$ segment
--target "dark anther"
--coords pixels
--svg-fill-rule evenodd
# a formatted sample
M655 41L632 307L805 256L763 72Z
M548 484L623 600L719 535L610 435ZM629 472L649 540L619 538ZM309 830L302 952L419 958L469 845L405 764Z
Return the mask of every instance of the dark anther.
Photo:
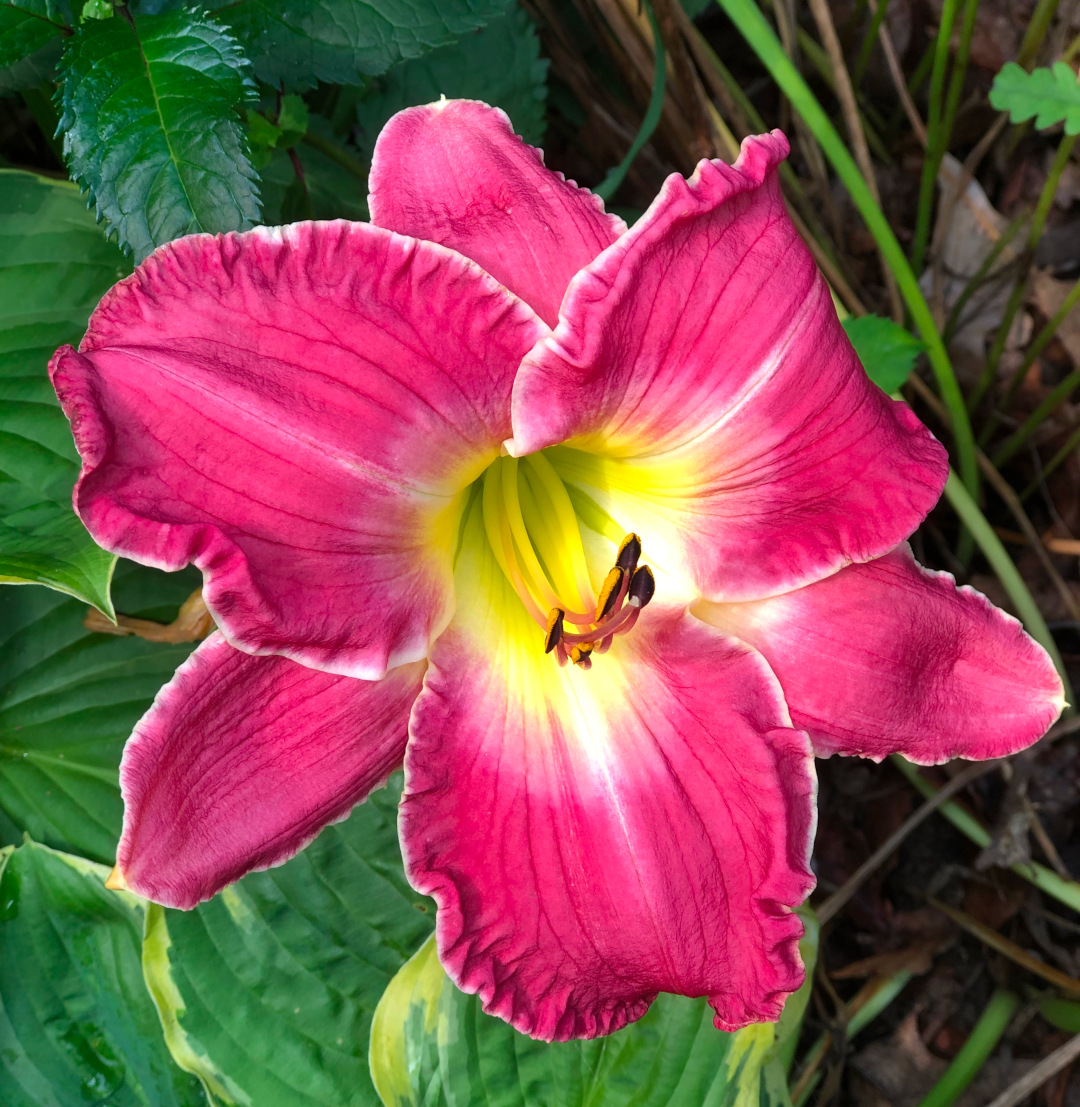
M655 580L651 571L647 565L642 565L634 573L629 586L627 603L631 606L639 608L645 607L653 597L655 590Z
M598 623L606 617L611 611L619 597L625 573L624 569L617 566L610 570L600 590L595 613L594 621Z
M624 537L619 547L616 563L616 567L620 568L632 574L637 566L642 550L641 539L634 533L630 533Z
M588 671L592 664L591 655L594 647L592 643L582 643L579 645L573 646L570 651L570 659L577 666Z
M550 653L558 644L563 637L565 611L556 607L549 612L545 633L545 653Z

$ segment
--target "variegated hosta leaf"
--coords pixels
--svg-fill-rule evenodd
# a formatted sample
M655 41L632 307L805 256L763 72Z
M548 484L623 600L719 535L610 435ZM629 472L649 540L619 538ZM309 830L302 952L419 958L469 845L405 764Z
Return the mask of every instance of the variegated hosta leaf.
M784 1074L806 1005L817 947L817 925L806 911L807 933L799 947L808 968L808 982L789 1000L780 1024L759 1024L730 1035L715 1029L706 1000L662 994L642 1019L605 1039L546 1044L529 1039L499 1020L484 1014L476 997L463 994L448 979L437 958L432 936L397 974L379 1002L372 1028L370 1061L373 1081L385 1107L411 1107L465 1104L476 1107L699 1107L703 1104L724 1104L733 1107L790 1107Z

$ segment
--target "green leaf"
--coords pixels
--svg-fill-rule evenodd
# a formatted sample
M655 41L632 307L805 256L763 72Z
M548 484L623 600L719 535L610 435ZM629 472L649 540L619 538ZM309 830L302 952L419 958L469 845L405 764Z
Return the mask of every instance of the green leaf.
M73 178L90 191L98 212L140 261L157 246L185 234L246 229L260 218L254 171L248 157L237 109L254 94L248 64L234 38L211 20L188 11L167 14L132 17L125 11L108 20L86 22L68 43L61 64L61 96L64 149Z
M989 96L991 105L999 110L1009 111L1012 123L1019 123L1035 117L1035 127L1044 130L1064 121L1066 134L1073 135L1080 133L1080 85L1075 71L1066 63L1057 61L1051 69L1043 67L1034 69L1030 74L1015 62L1008 62L995 77Z
M0 0L0 68L11 67L40 50L63 33L69 33L77 22L69 0Z
M302 165L313 218L367 220L366 187L357 176L317 149L305 143L294 150ZM286 198L288 191L296 188L296 173L292 162L286 150L273 150L268 162L260 173L266 222L272 224L289 223L292 210Z
M371 85L371 90L357 106L358 135L361 147L369 158L379 131L392 114L408 106L429 103L444 95L453 98L477 99L501 108L509 115L517 133L534 146L542 141L545 127L546 81L548 62L540 58L539 39L533 22L521 8L513 8L509 13L480 30L465 34L454 44L399 65Z
M12 65L0 69L0 95L36 89L54 80L56 66L61 54L61 44L59 38L50 40L38 50Z
M135 638L92 633L82 625L87 608L80 602L43 589L11 588L0 590L0 810L18 830L29 832L34 839L106 862L113 859L123 811L117 779L120 753L132 727L192 647L154 644ZM168 621L197 584L197 573L167 574L120 562L115 576L118 604L125 613Z
M198 1081L176 1067L166 1050L155 1009L144 984L141 966L142 908L134 897L107 891L103 885L107 869L29 841L0 860L0 1098L5 1107L83 1107L89 1104L129 1107L205 1107L206 1100Z
M47 362L58 345L80 341L89 314L104 291L128 271L128 265L115 245L107 241L73 185L14 170L0 170L0 581L45 584L89 602L112 616L109 583L115 558L97 547L71 510L71 496L79 465L67 420L60 409L47 375Z
M432 1107L464 1104L479 1107L790 1107L785 1078L785 1046L798 1032L811 981L789 1000L791 1014L779 1024L758 1024L731 1035L714 1029L711 1010L704 1000L661 994L642 1019L605 1039L547 1044L535 1041L482 1012L478 998L463 994L450 982L437 959L433 937L429 939L393 979L378 1006L372 1026L370 1060L373 1081L385 1107ZM809 918L807 936L800 945L810 978L817 946L817 928Z
M894 393L906 381L919 354L926 349L925 344L899 325L888 319L873 315L857 317L851 316L844 319L842 324L870 379L888 394Z
M222 1102L272 1107L355 1107L379 1104L368 1071L367 1054L371 1014L389 981L432 928L435 913L431 902L412 891L405 880L396 836L396 809L402 781L399 774L387 788L375 793L344 822L327 828L305 851L282 867L250 875L190 913L150 907L145 956L148 983L158 1005L170 1048L177 1063L200 1075Z
M366 0L294 0L285 6L272 0L215 0L207 6L220 11L220 18L231 26L254 63L256 75L263 81L276 87L282 82L294 89L312 88L317 81L356 85L362 75L380 75L399 61L420 56L430 50L453 42L459 35L484 24L507 9L509 0Z

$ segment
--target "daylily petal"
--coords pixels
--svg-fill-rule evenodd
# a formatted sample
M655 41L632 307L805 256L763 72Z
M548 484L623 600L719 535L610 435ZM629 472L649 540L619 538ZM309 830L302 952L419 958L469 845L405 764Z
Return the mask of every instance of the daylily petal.
M255 657L239 652L215 632L181 666L136 727L125 748L120 771L126 812L116 865L126 886L140 895L172 907L191 908L250 871L280 864L304 847L326 824L342 819L402 762L409 711L422 683L424 662L401 666L377 682L317 672L280 657Z
M803 979L796 945L802 926L792 911L813 885L807 861L813 833L815 777L807 736L790 728L778 684L754 652L680 611L652 608L586 672L542 655L542 633L526 617L491 562L466 541L457 576L462 603L435 650L412 716L400 826L408 875L414 886L436 898L439 957L460 988L480 995L485 1009L534 1037L550 1040L606 1034L641 1016L659 991L709 996L721 1029L777 1017L783 1000Z
M531 311L473 263L451 251L362 224L338 222L179 240L158 251L107 295L92 317L79 353L65 346L52 359L52 379L72 426L84 466L75 494L76 510L100 545L137 561L172 570L194 561L205 574L204 597L226 637L249 653L279 653L318 669L377 678L387 666L420 659L448 619L452 604L451 562L460 492L497 455L508 428L508 397L519 358L546 329Z
M1044 733L1064 707L1063 686L1046 651L1025 634L1018 622L970 587L957 588L951 575L922 568L906 546L866 564L851 566L818 583L764 601L735 604L700 604L694 611L714 625L744 640L762 653L779 679L795 724L809 732L818 755L860 755L878 760L895 751L920 764L936 764L954 757L981 759L1009 755L1031 744Z
M563 295L572 276L626 231L622 219L605 213L600 198L544 166L542 154L515 135L506 113L476 101L446 100L398 112L385 126L376 144L371 165L369 207L373 224L446 245L473 259L531 306L550 326L556 324Z
M847 564L882 555L912 533L939 495L947 475L946 453L905 404L892 401L869 381L836 317L827 287L787 214L776 173L788 144L779 132L746 140L736 165L703 160L690 180L671 176L645 217L570 283L558 328L527 356L514 385L512 454L521 455L564 441L579 454L580 486L615 518L641 532L655 561L688 575L701 595L717 600L754 599L809 583ZM573 462L559 470L572 480Z

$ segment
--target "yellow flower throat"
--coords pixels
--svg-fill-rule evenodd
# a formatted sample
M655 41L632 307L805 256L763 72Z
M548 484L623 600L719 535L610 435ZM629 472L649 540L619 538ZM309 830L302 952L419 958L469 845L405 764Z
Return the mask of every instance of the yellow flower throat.
M577 512L559 474L542 452L521 458L499 457L484 471L482 498L484 527L496 560L527 610L543 632L544 652L555 654L560 666L569 660L585 670L591 667L593 654L606 653L615 637L631 630L655 589L653 574L647 565L639 564L642 549L639 537L631 532L620 541L616 560L596 594L589 573Z

